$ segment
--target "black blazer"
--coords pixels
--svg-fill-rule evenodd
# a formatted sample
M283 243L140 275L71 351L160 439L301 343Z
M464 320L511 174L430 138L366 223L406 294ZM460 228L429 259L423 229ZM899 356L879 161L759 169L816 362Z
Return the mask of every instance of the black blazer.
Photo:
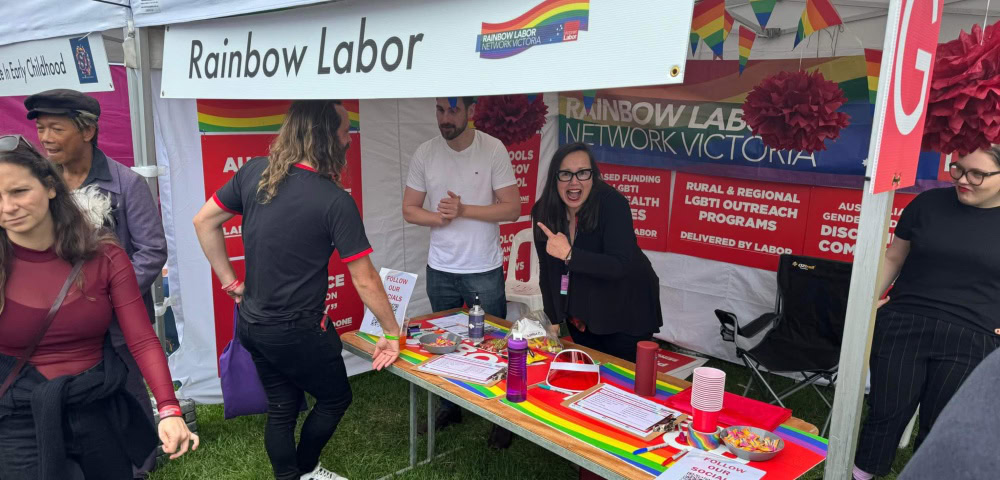
M553 323L561 323L571 316L582 320L590 331L596 334L626 333L636 335L643 335L657 332L662 325L662 314L659 299L659 280L648 259L637 244L630 207L626 198L615 189L605 184L596 184L590 193L599 204L598 225L594 231L578 233L573 244L570 265L546 253L546 236L535 234L540 271L540 286L543 297L545 313ZM561 276L568 271L570 276L568 295L560 295Z

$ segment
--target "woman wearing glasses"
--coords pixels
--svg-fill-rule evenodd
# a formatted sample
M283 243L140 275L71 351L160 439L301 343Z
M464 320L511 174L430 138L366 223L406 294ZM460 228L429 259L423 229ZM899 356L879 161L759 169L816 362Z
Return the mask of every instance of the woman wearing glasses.
M156 446L151 426L143 412L150 404L141 405L125 389L127 368L111 345L107 330L116 316L128 346L157 401L160 417L159 436L172 459L198 447L198 437L187 429L175 396L166 358L150 324L131 262L123 249L110 237L101 235L79 209L60 175L49 162L19 136L0 136L0 478L7 480L28 480L70 477L70 460L78 464L87 479L132 479L132 465L140 464Z
M895 230L895 237L887 251L878 286L880 294L896 281L877 316L870 360L871 390L868 398L869 412L862 429L856 456L855 477L861 480L889 473L900 437L919 404L920 414L917 448L930 431L938 415L958 388L980 361L1000 346L1000 146L972 152L950 166L954 187L929 190L918 195L905 209Z
M545 313L555 325L566 321L575 343L630 361L635 361L637 341L650 339L662 324L658 279L648 259L637 244L629 203L624 196L601 179L599 169L588 147L581 142L560 146L551 161L544 190L532 210L532 218L536 223L535 244L538 254Z

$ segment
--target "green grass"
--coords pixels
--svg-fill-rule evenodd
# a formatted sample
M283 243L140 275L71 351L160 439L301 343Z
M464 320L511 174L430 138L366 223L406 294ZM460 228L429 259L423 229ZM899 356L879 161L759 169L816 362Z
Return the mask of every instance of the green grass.
M354 402L321 458L323 465L353 480L376 479L404 468L408 465L408 382L390 373L367 373L350 378ZM436 438L436 452L451 452L429 464L420 466L398 477L402 479L527 479L568 480L577 479L577 470L573 464L523 439L517 439L509 450L497 452L485 447L490 424L476 415L466 413L463 424L440 432ZM197 408L199 433L202 443L198 451L166 464L151 476L150 480L176 480L273 479L263 444L264 415L223 420L221 405L201 405ZM796 416L821 427L826 415L825 406L813 390L807 389L799 392L785 403ZM727 390L740 393L750 375L743 366L712 359L707 365L727 371ZM894 479L913 453L911 447L898 452L892 474L881 478ZM822 464L802 477L806 479L822 479ZM426 457L426 447L423 437L419 437L418 460ZM790 380L775 377L774 385L777 390L791 384ZM421 391L418 413L424 418L426 393ZM765 399L757 389L749 393L752 398Z

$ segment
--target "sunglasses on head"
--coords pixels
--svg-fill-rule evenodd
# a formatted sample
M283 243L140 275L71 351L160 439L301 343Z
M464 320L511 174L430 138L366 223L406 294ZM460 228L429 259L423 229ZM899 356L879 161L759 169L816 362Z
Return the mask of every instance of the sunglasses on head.
M581 350L573 349L561 350L552 360L546 379L546 385L553 390L572 395L586 390L600 383L600 367L589 354Z
M4 135L0 137L0 152L11 152L16 150L22 143L33 150L33 148L29 142L21 135Z

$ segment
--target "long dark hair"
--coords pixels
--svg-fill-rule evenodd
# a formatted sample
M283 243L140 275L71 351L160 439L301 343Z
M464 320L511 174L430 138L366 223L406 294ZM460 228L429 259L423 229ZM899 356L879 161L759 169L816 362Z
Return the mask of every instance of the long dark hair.
M559 195L557 187L558 183L557 175L563 160L570 154L581 151L587 154L593 174L592 178L593 186L588 197L584 202L577 214L578 230L584 232L592 231L597 228L599 207L597 197L599 192L606 188L610 188L601 177L599 167L590 149L585 143L577 142L561 146L555 153L550 163L543 192L531 210L536 241L544 240L544 236L539 228L533 222L541 222L554 233L563 233L568 235L568 228L569 224L566 206Z
M292 102L277 136L270 146L269 163L262 174L258 187L258 200L264 204L269 203L277 193L278 186L283 182L293 165L302 161L308 161L314 165L321 176L331 178L339 184L340 174L346 166L346 150L339 140L337 132L341 125L341 117L335 106L342 104L339 100L300 100Z
M69 263L89 260L95 257L102 244L115 242L112 236L99 232L86 218L73 199L66 184L51 162L42 156L26 141L21 141L13 151L0 153L0 164L11 164L25 168L45 187L54 190L56 195L49 203L49 211L53 218L55 238L54 250L58 257ZM0 228L0 313L5 305L5 287L10 276L13 262L13 247L5 229ZM82 274L77 281L82 281Z

